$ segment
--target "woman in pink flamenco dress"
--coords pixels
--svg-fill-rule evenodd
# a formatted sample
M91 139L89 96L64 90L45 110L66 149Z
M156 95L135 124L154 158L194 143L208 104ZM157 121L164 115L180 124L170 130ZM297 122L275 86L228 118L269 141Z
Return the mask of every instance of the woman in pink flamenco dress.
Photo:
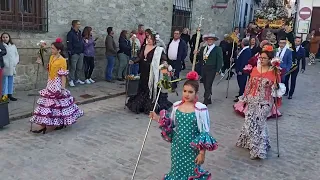
M248 63L243 70L243 72L251 75L252 74L252 70L259 64L259 61L260 53L258 53L250 59ZM247 102L246 104L243 100L243 98L239 98L239 100L238 102L234 104L234 108L237 113L244 117L247 110ZM271 118L275 118L278 114L278 117L282 116L281 112L274 106L273 105L272 110L268 115L268 119ZM262 47L262 51L269 51L269 52L273 51L273 49L271 45L268 42L264 41L259 45ZM247 84L250 83L250 80L248 80Z
M51 48L52 54L48 66L48 80L46 88L40 91L40 97L37 102L38 106L34 111L33 116L30 120L30 122L38 124L41 127L37 130L31 131L34 133L41 133L45 134L47 130L47 127L52 127L56 130L59 130L66 126L74 124L79 117L83 116L83 111L79 109L69 91L65 89L66 77L68 73L67 68L67 64L66 60L62 55L62 50L64 49L61 38L57 38L56 42L52 43ZM39 60L36 62L41 63Z

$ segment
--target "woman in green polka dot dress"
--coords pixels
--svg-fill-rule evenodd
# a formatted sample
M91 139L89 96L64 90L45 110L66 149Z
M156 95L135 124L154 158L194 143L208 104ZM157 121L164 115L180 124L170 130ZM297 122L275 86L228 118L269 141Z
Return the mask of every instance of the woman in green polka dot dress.
M171 111L171 116L163 109L158 116L155 112L150 112L150 118L159 122L162 131L161 134L166 141L171 142L171 163L172 163L170 172L164 176L163 180L211 180L211 174L200 167L203 164L205 159L205 151L214 151L218 147L215 139L209 134L210 124L209 116L207 107L203 104L197 101L197 94L199 89L198 76L196 72L193 71L187 74L187 80L184 84L183 89L183 100L174 103L172 113Z

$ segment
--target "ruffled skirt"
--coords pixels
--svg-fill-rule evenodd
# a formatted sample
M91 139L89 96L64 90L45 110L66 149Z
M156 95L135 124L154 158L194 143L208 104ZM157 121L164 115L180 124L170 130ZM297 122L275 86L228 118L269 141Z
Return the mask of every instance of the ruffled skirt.
M34 111L33 116L30 120L32 122L41 125L52 126L71 125L75 123L79 117L83 116L83 111L79 109L79 108L75 103L73 98L68 90L53 92L48 87L40 91L40 97L37 102L38 106Z
M266 122L268 113L271 111L271 105L269 104L260 104L256 103L258 104L249 104L248 109L245 113L245 121L236 145L239 147L242 147L250 150L250 157L252 158L256 158L265 159L267 156L267 151L271 148L270 143L267 124Z
M236 103L235 103L233 107L234 107L235 112L244 117L246 112L248 109L247 103L243 102L244 101L240 101ZM269 119L272 118L276 118L277 116L280 117L282 116L281 111L280 113L279 109L275 109L277 108L273 105L271 110L268 114L267 118Z
M130 97L126 105L132 112L137 113L137 114L143 112L141 113L149 114L149 112L153 110L154 104L150 98L149 93L149 91L140 91L136 96ZM171 108L173 104L168 99L168 93L163 93L161 92L159 97L158 104L157 104L155 112L158 113L162 110L164 109L167 110Z

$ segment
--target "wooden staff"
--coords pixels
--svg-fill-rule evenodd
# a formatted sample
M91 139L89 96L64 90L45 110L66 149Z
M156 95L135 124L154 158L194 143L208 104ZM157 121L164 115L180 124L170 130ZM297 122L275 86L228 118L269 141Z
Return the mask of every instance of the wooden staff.
M41 59L41 63L44 68L44 52L46 52L48 51L44 48L46 47L40 47L38 59L39 58ZM36 80L34 88L36 91L38 83L39 75L40 64L38 62L37 67ZM33 109L32 114L33 116L34 112L36 104L36 100L37 96L34 96L33 103ZM30 131L31 133L33 129L32 126L33 128L33 124L31 121L30 123Z
M230 70L228 72L228 80L226 94L226 98L228 98L229 85L230 83L232 69L233 65L232 67L233 60L232 60L234 55L235 41L233 38L232 53L231 51L230 64Z
M135 166L134 171L132 175L131 180L134 180L136 171L139 164L139 163L141 156L141 155L143 151L144 147L148 134L152 121L152 118L150 118L149 122L144 138L141 149L139 153L137 161ZM160 86L158 93L153 109L153 113L154 112L157 106L157 102L158 104L159 97L161 93L162 88Z
M202 15L198 18L199 20L199 24L197 30L196 42L195 47L195 52L197 52L198 51L199 43L201 36L201 28L202 24L201 24L203 19L204 19L202 16ZM197 53L194 53L193 58L192 71L195 71L195 66L197 58Z

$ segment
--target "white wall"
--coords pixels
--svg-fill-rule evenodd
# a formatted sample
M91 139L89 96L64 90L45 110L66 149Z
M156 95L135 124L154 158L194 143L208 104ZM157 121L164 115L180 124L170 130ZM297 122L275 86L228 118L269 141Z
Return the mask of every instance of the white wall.
M313 7L320 7L320 0L313 0ZM303 0L303 1L304 1L305 0Z

